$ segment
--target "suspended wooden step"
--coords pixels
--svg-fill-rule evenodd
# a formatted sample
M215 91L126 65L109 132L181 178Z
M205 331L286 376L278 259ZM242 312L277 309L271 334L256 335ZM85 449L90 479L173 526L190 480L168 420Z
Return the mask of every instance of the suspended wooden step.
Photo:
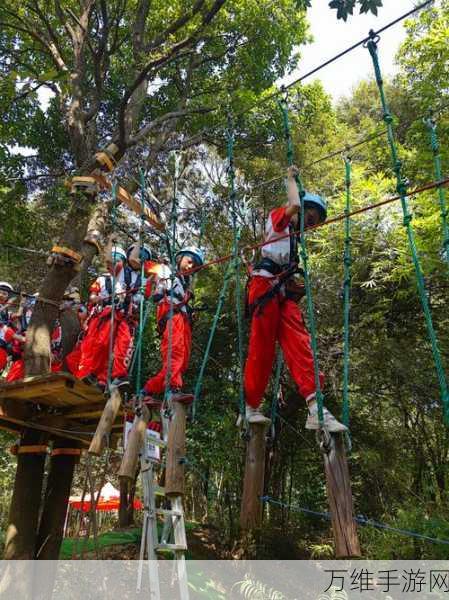
M29 377L17 382L6 383L0 383L0 429L11 431L20 431L25 427L49 432L64 438L75 439L82 442L85 447L89 445L98 420L102 414L107 399L98 388L85 383L66 373L53 373L45 375ZM121 432L122 426L121 409L111 430L117 433Z

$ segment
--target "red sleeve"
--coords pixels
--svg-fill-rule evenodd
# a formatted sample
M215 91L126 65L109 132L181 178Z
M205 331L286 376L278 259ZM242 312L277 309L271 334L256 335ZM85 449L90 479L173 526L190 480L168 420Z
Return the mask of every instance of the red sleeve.
M4 337L6 343L10 343L14 338L15 332L12 328L8 327L6 327L6 329Z
M97 294L99 293L101 289L101 286L98 278L90 285L89 290L89 294Z
M286 207L284 206L275 209L270 212L270 216L272 221L274 231L277 233L282 233L285 228L289 225L290 221L290 217L286 213Z

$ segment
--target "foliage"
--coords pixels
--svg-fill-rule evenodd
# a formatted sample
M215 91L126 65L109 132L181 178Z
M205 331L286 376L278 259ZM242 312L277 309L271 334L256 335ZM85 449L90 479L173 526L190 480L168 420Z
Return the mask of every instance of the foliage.
M392 526L439 538L449 539L448 485L449 436L442 420L439 394L398 202L353 217L352 224L351 359L350 382L352 452L350 464L356 512ZM157 128L129 149L117 173L132 182L138 166L142 164L162 215L169 216L173 181L169 166L169 152L190 142L182 151L183 175L180 184L179 244L197 241L204 223L203 241L209 260L228 254L232 245L232 220L227 193L224 127L228 103L235 116L238 215L243 246L258 242L270 209L284 201L285 149L280 111L275 99L267 99L274 82L297 65L296 49L308 36L303 3L284 0L280 3L231 1L223 6L204 38L191 49L198 64L186 97L191 112L175 123ZM69 209L60 174L76 171L80 164L65 112L74 95L69 78L64 77L32 36L8 27L0 35L2 54L14 57L1 62L4 90L1 102L5 118L0 127L0 217L2 225L0 277L33 292L45 270L42 258L16 249L22 247L45 251L56 237ZM233 553L240 555L237 540L245 443L236 427L239 369L236 340L235 287L232 283L211 350L195 421L188 427L186 509L189 518L215 523ZM274 442L267 452L266 493L282 501L283 507L265 506L265 528L253 546L256 557L328 557L331 540L330 523L291 510L295 506L327 511L322 462L312 437L302 429L307 411L286 369L281 376L283 399ZM328 196L330 218L343 215L345 196L344 168L340 149L384 128L375 83L369 78L335 106L318 82L293 88L288 96L297 161L308 189ZM445 0L407 23L408 34L399 56L401 74L385 86L394 114L401 159L411 188L433 180L432 158L422 115L447 101L449 3ZM319 336L320 365L326 375L325 404L339 416L341 406L343 333L342 329L343 229L341 220L307 235ZM441 257L440 219L436 192L430 191L410 199L426 284L446 370L449 362L448 270ZM117 22L117 46L105 67L100 105L84 140L91 154L115 135L120 104L143 56L134 58L131 37L136 3L124 2L125 12ZM360 209L397 193L385 138L379 137L351 151L353 167L353 209ZM152 71L132 137L149 124L175 110L185 88L189 54ZM218 263L197 275L195 282L196 302L209 304L209 310L196 316L191 364L184 388L194 389L227 265ZM448 558L447 547L367 527L359 529L365 556L372 559L411 558ZM169 26L182 3L153 2L145 35L148 43ZM161 362L153 312L144 337L144 375L154 374ZM0 14L8 20L10 10L40 31L43 22L29 7L12 1ZM447 111L437 113L443 165L449 164L449 123ZM83 101L86 112L93 104L94 59L87 52ZM49 21L56 28L61 49L73 70L73 48L58 19L50 10ZM120 236L124 244L137 231L136 220L124 211L120 216ZM181 30L164 40L160 52L166 51L198 25L196 16ZM12 489L13 459L5 456L1 474L2 489ZM47 110L41 106L34 88L38 85L56 88ZM249 593L275 594L248 579L244 589ZM91 40L98 48L102 19L99 14L99 28L91 23ZM164 241L147 232L159 256L165 253ZM16 145L30 147L31 156L18 155L10 150ZM374 11L379 2L360 2L360 9ZM272 388L267 389L265 409L271 408ZM107 3L115 17L121 3ZM192 112L207 107L211 112ZM334 158L319 160L332 152Z

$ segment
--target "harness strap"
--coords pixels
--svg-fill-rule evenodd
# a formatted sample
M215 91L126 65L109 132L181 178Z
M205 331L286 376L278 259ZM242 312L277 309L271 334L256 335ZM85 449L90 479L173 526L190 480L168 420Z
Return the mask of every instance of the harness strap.
M245 310L246 316L250 318L255 315L260 315L263 309L269 301L276 297L280 292L283 285L293 276L298 273L304 275L303 270L299 268L297 264L294 264L281 274L278 279L278 282L269 290L256 299L252 304L246 303ZM250 280L248 278L247 285L247 299L248 297L248 285ZM286 294L286 298L288 298L288 294Z

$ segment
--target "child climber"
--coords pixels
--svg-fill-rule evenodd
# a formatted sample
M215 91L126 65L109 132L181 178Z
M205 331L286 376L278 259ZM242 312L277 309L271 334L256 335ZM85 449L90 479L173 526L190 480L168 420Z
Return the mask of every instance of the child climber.
M141 287L140 270L129 266L127 259L133 250L133 246L126 252L118 246L113 246L106 254L108 273L98 277L91 286L89 299L90 307L86 332L79 349L79 367L76 374L79 378L104 388L107 382L110 351L111 327L114 326L112 350L112 384L125 389L129 386L128 370L132 353L134 331ZM141 250L141 259L145 261L151 259L151 252L144 246ZM115 302L114 323L112 321L112 302ZM138 262L134 261L134 267L138 266Z
M149 395L164 393L167 385L172 400L189 403L192 399L191 395L182 393L183 375L187 371L191 349L191 315L192 311L188 302L194 297L190 289L190 280L189 271L204 264L204 255L201 249L194 247L186 247L176 254L177 273L173 280L173 288L170 268L160 264L155 282L156 288L152 298L157 302L157 316L158 330L162 337L161 345L162 367L158 373L147 381L144 387L144 392ZM168 372L171 376L167 382ZM147 398L150 402L153 398ZM169 365L169 354L171 358Z
M265 234L265 242L271 242L261 248L262 259L252 270L248 293L249 312L252 318L248 354L244 374L244 384L246 400L246 417L249 423L269 422L259 409L272 370L276 341L280 344L287 365L301 395L305 398L309 411L306 429L319 429L318 410L315 394L314 366L309 337L302 314L297 302L301 294L300 285L293 277L298 270L298 259L297 236L292 233L298 229L300 199L295 179L298 172L296 167L290 166L287 173L288 201L286 205L270 211ZM319 196L307 193L304 197L304 224L306 228L325 221L327 216L325 201ZM346 431L345 427L324 407L324 426L331 432ZM324 384L324 377L320 372L320 386Z

